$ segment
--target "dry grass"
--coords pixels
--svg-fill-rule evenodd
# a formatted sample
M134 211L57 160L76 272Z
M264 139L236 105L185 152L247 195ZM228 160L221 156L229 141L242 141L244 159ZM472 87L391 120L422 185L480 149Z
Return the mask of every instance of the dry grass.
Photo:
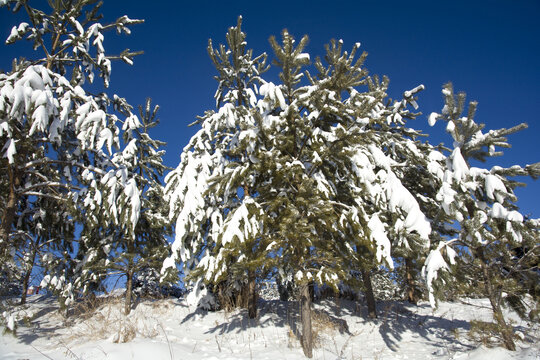
M312 309L312 331L314 348L320 348L327 341L335 338L336 333L349 333L347 322L345 320L332 317L325 312L320 310ZM301 346L300 340L301 334L296 334L294 330L289 326L287 331L288 347L291 348Z
M287 333L287 347L290 348L295 348L299 346L300 346L299 334L295 334L295 333L291 327L289 325Z
M326 312L318 310L312 310L312 322L314 330L321 332L328 332L332 333L334 332L345 333L349 333L348 323L345 320L333 317L327 314Z
M69 317L77 318L85 320L93 316L98 309L107 304L116 303L120 303L124 299L119 297L104 297L88 296L78 301L70 308L69 313Z
M103 339L108 339L113 342L118 343L123 343L131 341L138 336L146 338L153 338L159 335L160 319L173 307L169 300L161 300L147 301L142 303L127 316L123 313L123 299L110 297L108 298L97 298L93 301L83 302L77 307L78 315L77 323L72 326L72 331L71 340L82 339L90 340ZM153 310L144 310L149 307ZM145 314L153 314L150 316Z

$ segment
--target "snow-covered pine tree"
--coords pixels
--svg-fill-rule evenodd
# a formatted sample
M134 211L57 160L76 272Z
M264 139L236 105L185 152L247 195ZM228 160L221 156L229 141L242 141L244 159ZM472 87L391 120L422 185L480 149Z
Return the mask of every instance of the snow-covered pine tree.
M367 148L375 146L379 148L391 164L391 179L385 179L380 165L374 162L370 170L377 174L370 183L363 178L362 172L368 169L359 169L353 164L354 172L333 181L342 185L337 197L344 196L344 201L353 194L357 206L360 205L364 213L370 217L375 212L387 226L387 237L391 241L392 257L407 255L410 259L425 256L429 243L428 237L430 227L423 214L429 205L434 209L438 209L429 198L424 195L437 186L438 180L430 170L434 158L443 157L426 142L420 142L421 134L417 131L406 126L406 121L415 119L418 114L410 111L408 105L417 108L416 99L417 93L422 90L423 86L404 92L402 100L396 101L389 99L386 93L388 86L388 78L368 77L367 72L362 66L365 54L355 63L354 56L359 44L355 45L349 57L347 52L342 53L342 44L334 42L328 47L325 59L328 64L326 69L319 60L315 64L319 71L318 79L323 79L331 74L333 78L328 87L337 94L348 93L347 111L363 121L360 126L344 117L340 118L341 124L348 129L350 138L343 152L347 157L347 151L357 151L364 152ZM350 265L352 271L361 274L370 316L376 317L375 303L371 283L370 274L375 267L380 265L380 261L374 252L369 239L365 238L362 243L354 240L351 244L356 250L356 260ZM386 196L375 199L370 193L372 185L384 191ZM348 237L355 238L359 231L351 228L352 232ZM402 187L402 198L392 192ZM402 185L393 184L392 179L394 175ZM350 168L345 157L344 169ZM350 285L355 287L354 280Z
M84 254L97 254L94 258L88 258L79 265L84 275L81 279L81 284L86 280L114 275L126 278L125 311L126 315L131 312L132 298L133 278L141 270L160 269L164 261L170 254L170 246L166 237L172 234L170 223L167 218L168 212L168 205L165 201L163 187L160 180L167 168L163 163L162 157L166 151L160 149L165 143L151 138L148 131L160 122L156 117L159 107L151 108L151 102L149 98L144 107L139 107L140 117L140 125L124 132L124 143L127 144L122 152L116 153L113 158L114 163L126 168L136 182L132 191L140 191L140 215L132 235L128 223L125 225L93 226L83 229L82 239L85 243ZM177 271L168 273L164 278L164 282L168 282L176 280Z
M428 117L431 126L438 120L446 121L446 130L452 137L454 145L441 176L443 183L437 195L446 214L455 219L458 233L455 239L440 242L435 250L430 253L424 269L432 303L451 273L457 273L490 300L494 318L506 349L515 350L512 328L503 316L502 307L507 303L524 316L529 305L523 301L526 293L532 295L537 307L539 302L537 264L540 257L539 232L540 221L536 219L527 219L518 210L514 188L525 185L511 178L518 176L530 176L536 179L540 174L540 163L524 166L515 165L507 168L494 166L490 169L473 166L503 153L495 148L510 148L506 136L528 127L523 123L508 129L483 131L485 125L474 120L477 102L470 102L465 116L466 98L464 93L454 94L452 84L443 86L445 105L441 114L433 113Z
M265 229L274 240L271 246L281 260L278 266L284 278L293 277L301 289L303 331L302 338L305 355L311 356L309 283L314 282L337 288L342 282L349 281L351 271L382 264L393 267L389 234L400 233L410 235L416 233L418 242L426 249L431 228L414 197L400 182L400 168L411 165L419 157L428 157L414 146L415 132L403 127L404 119L415 117L407 108L408 104L415 104L415 95L422 87L406 92L402 101L389 103L385 92L387 83L368 78L362 66L365 54L355 59L360 44L355 45L350 53L343 51L341 41L328 45L324 63L320 60L315 60L316 76L306 73L311 85L299 86L303 68L309 61L309 55L302 52L308 38L303 38L296 47L291 35L284 30L281 45L271 37L271 44L277 57L276 64L281 70L282 85L264 88L265 119L262 124L270 124L264 133L271 143L274 163L268 178L274 190L265 202L265 212L270 215ZM392 159L396 152L407 159ZM278 90L284 94L282 101L275 94Z
M218 111L208 111L193 124L201 124L201 129L194 135L182 152L180 165L166 177L166 194L170 204L170 218L176 220L176 234L173 246L173 256L166 261L163 268L173 267L179 256L188 280L195 284L196 290L203 283L215 293L222 293L221 300L244 296L250 318L256 317L256 278L261 271L268 241L264 235L262 226L264 214L259 203L260 184L264 181L265 161L260 158L265 152L256 105L258 85L264 84L259 75L266 70L266 54L253 57L252 51L246 48L246 36L241 29L241 17L236 27L229 28L226 36L227 44L215 49L209 40L208 52L218 72L217 80L219 84L215 95Z
M120 126L127 130L137 127L138 120L125 100L115 95L111 99L105 92L95 95L82 89L86 81L92 82L96 73L103 79L104 86L108 88L111 71L111 61L118 58L130 64L137 53L126 51L112 56L106 53L103 46L104 32L111 30L130 34L128 26L142 22L124 16L109 24L101 24L99 10L101 4L91 0L51 1L49 13L34 8L25 0L7 0L0 3L16 11L25 11L29 21L14 26L6 42L8 44L25 38L31 41L34 49L42 52L43 57L14 64L11 73L0 74L0 137L2 152L1 162L3 183L7 184L7 201L1 205L0 242L4 249L13 246L13 235L18 232L17 219L21 218L21 206L28 198L37 199L46 198L65 203L71 209L70 216L94 224L99 212L108 223L126 225L132 234L139 217L140 206L139 193L135 181L124 166L113 161L113 149L120 146ZM65 259L67 249L57 255ZM123 122L119 116L126 117Z
M270 41L276 57L274 63L280 70L278 85L262 80L259 75L264 67L261 56L256 61L235 50L235 44L246 45L239 26L230 29L227 37L229 49L224 46L217 53L210 47L210 55L219 56L214 62L220 71L220 85L216 94L218 112L208 112L199 121L202 127L184 150L179 167L168 175L166 191L171 205L171 218L176 219L176 237L171 258L166 261L164 268L173 265L179 255L190 278L214 286L228 277L230 282L251 277L248 272L277 269L280 278L292 280L301 288L303 334L302 343L306 356L312 356L311 305L310 287L314 282L336 288L342 283L350 280L350 270L383 264L392 268L390 235L395 234L401 241L398 246L428 249L431 227L416 198L404 185L405 169L412 172L416 166L428 169L431 148L420 146L416 139L418 133L403 126L405 119L416 117L408 109L408 105L416 106L415 97L421 86L405 93L402 101L388 101L386 93L387 81L380 82L367 77L362 65L365 54L355 61L358 43L350 53L343 52L341 42L333 42L327 49L326 63L316 60L316 76L308 74L309 85L301 85L305 67L310 63L310 56L303 52L307 37L296 44L292 36L284 30L281 44L272 37Z
M22 270L21 275L17 280L22 284L21 304L25 303L30 276L36 263L38 263L44 249L48 248L52 243L64 236L70 237L65 231L70 228L68 224L57 224L54 220L62 219L62 214L66 209L65 204L51 197L25 197L19 202L17 211L13 219L17 229L12 232L10 242L1 247L6 262L1 262L7 266L9 262L8 258ZM17 145L26 152L31 143L31 139L21 139ZM9 196L9 177L5 175L2 179L6 187L2 194ZM35 158L43 156L41 149L36 149ZM54 177L53 173L46 170L40 175L48 174ZM27 176L21 178L21 182L26 184ZM8 201L4 198L1 204L5 205ZM47 213L53 208L54 213ZM7 158L3 164L7 165Z
M412 143L405 143L408 148L394 148L391 152L391 157L402 164L394 170L404 186L413 196L418 203L420 209L429 221L431 226L430 241L426 242L418 236L419 232L406 232L397 230L391 237L392 241L392 254L395 264L394 275L400 289L402 297L411 303L416 304L425 291L425 285L421 275L421 269L428 254L429 244L438 243L443 236L447 236L455 233L455 229L449 226L449 216L442 212L440 202L436 199L435 195L440 188L442 183L440 176L446 160L439 147L434 147L427 141L421 142L422 134L411 129L404 129L404 137L411 136L411 139L417 139Z

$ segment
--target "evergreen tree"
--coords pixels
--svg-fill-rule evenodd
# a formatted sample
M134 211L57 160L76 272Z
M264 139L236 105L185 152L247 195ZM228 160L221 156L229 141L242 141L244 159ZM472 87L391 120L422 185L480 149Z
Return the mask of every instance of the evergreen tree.
M411 148L417 155L414 161L407 161L403 155L398 155L403 166L396 170L403 184L413 195L422 211L429 220L432 230L429 236L431 244L438 244L443 237L455 234L455 229L450 226L451 220L441 209L441 205L435 195L440 188L442 183L440 177L446 158L440 151L440 147L434 147L427 142L417 142ZM421 269L428 253L424 243L418 239L417 233L410 234L399 232L392 236L392 256L395 262L395 277L402 290L402 297L411 303L416 304L425 291L424 283L421 279Z
M497 166L487 169L473 165L503 154L495 147L510 148L506 136L526 128L526 124L521 124L508 129L491 130L483 133L485 125L474 121L477 106L477 102L470 102L466 115L462 115L465 110L466 102L464 93L454 94L451 83L443 87L445 105L441 114L432 113L428 119L432 126L438 119L446 122L446 130L452 137L454 144L441 177L443 181L442 186L437 194L445 213L453 218L459 226L456 238L440 242L435 250L430 253L424 269L432 303L434 303L434 293L440 292L445 279L449 276L448 271L457 273L489 299L495 320L506 348L515 351L512 328L503 316L502 308L506 302L524 316L527 305L523 300L525 294L530 293L537 304L539 300L537 267L540 250L538 243L539 221L525 218L518 210L514 188L524 185L511 178L517 176L531 176L536 179L540 174L540 163L524 166L515 165L507 168ZM516 256L520 250L522 256Z
M361 268L368 270L381 264L392 267L390 234L402 237L402 243L427 249L431 228L416 199L400 180L417 166L428 172L430 148L421 146L416 139L418 133L403 126L405 119L416 117L407 108L409 104L416 106L415 97L421 86L405 93L401 101L388 101L386 93L388 82L368 77L362 66L365 54L356 59L357 44L350 53L343 52L341 42L332 42L327 48L326 62L316 59L316 76L305 72L311 56L303 52L308 38L302 38L297 44L287 31L283 32L281 44L271 37L270 42L276 56L274 63L280 70L280 85L275 85L260 78L263 57L242 57L243 51L234 51L235 44L246 45L239 26L231 28L227 36L229 50L222 46L219 52L208 50L217 67L224 66L218 79L237 79L238 72L250 80L237 81L221 80L216 97L218 106L224 102L217 112L209 112L199 120L202 127L184 150L179 167L167 176L167 192L171 206L171 217L177 219L173 255L164 266L173 265L177 250L190 278L214 286L224 280L237 281L243 277L251 281L250 272L276 271L280 279L296 282L302 310L302 343L306 356L312 356L311 301L310 287L315 283L335 288L351 279L350 270ZM300 84L306 74L309 85ZM229 61L229 56L243 60Z
M236 297L244 297L251 318L256 317L256 278L261 270L261 262L268 242L262 231L262 210L259 204L260 183L264 180L260 170L264 164L259 159L259 154L264 152L258 121L256 103L257 85L263 84L260 74L266 70L264 54L253 58L252 51L246 49L245 35L241 30L241 17L237 26L230 28L226 36L227 44L215 49L209 40L208 52L219 74L216 78L219 84L215 95L218 111L209 111L196 122L202 127L192 138L182 153L180 166L166 176L166 191L171 207L170 217L176 219L176 235L173 247L173 256L166 262L164 269L174 265L179 253L188 281L203 282L216 293L221 293L221 301L231 301Z
M365 54L355 59L359 44L355 45L350 53L342 51L342 42L333 42L328 46L324 65L320 59L315 60L316 76L306 73L311 85L297 86L300 70L308 56L302 53L305 37L295 49L293 38L285 31L281 47L275 40L271 40L284 83L282 93L287 94L285 107L274 102L276 117L272 120L276 127L271 137L274 142L276 165L272 184L278 195L268 201L272 206L267 212L276 214L274 224L267 227L278 231L275 248L281 253L283 272L293 275L297 283L303 287L303 340L305 355L310 356L309 314L310 304L307 288L311 281L337 288L343 281L351 281L351 270L363 269L365 282L369 285L368 270L381 264L392 267L390 234L400 233L415 237L416 241L426 250L431 228L415 199L400 181L402 167L412 166L428 156L415 146L416 132L403 126L405 119L416 116L407 109L408 104L415 104L415 95L422 87L404 93L404 100L393 102L387 99L386 90L388 82L368 77L363 65Z
M156 118L158 107L151 109L151 102L149 98L144 108L140 107L141 126L132 130L124 132L124 141L127 145L122 153L115 154L114 162L126 167L137 183L135 189L139 189L141 202L140 215L132 237L128 227L113 226L105 233L110 232L109 239L105 245L109 250L106 256L99 257L102 268L116 273L126 277L125 313L129 314L131 310L133 282L134 275L143 270L159 269L165 259L169 255L169 246L166 236L171 235L172 229L166 217L168 213L168 207L164 200L163 187L160 180L167 168L163 163L162 157L165 151L160 149L165 143L151 138L148 131L160 122ZM176 279L173 273L169 272L166 277L166 283ZM103 244L99 244L93 249L98 251ZM97 240L90 235L89 240Z
M113 161L125 167L136 181L136 189L140 189L139 197L141 201L139 218L133 234L127 224L123 225L108 224L103 215L95 222L105 224L99 227L87 222L83 228L75 261L74 287L83 289L84 293L97 290L101 281L108 277L119 276L126 278L125 313L131 312L133 279L140 270L158 270L169 253L169 245L165 237L171 234L171 227L166 217L168 210L163 195L163 189L160 180L166 167L162 162L163 150L159 150L165 143L152 139L147 132L158 124L156 117L158 107L152 108L148 99L145 108L140 107L141 126L124 133L125 150L114 155ZM168 272L165 282L176 281L176 273Z
M117 55L111 55L105 51L103 44L105 32L112 30L129 35L129 26L143 22L123 16L108 24L101 24L99 11L102 3L92 0L48 1L51 8L49 13L34 8L25 0L13 0L0 3L16 11L24 11L30 20L14 27L5 43L9 44L25 38L32 42L34 49L42 51L43 57L30 61L15 62L11 73L0 74L0 135L2 184L6 189L6 201L2 203L0 225L0 248L9 253L24 229L27 239L39 240L41 230L26 221L33 218L31 212L45 219L50 215L42 212L58 210L59 226L79 221L87 227L100 228L119 227L129 238L134 238L141 211L141 183L125 162L124 152L128 151L130 145L122 143L120 133L130 134L142 126L126 100L115 95L111 97L105 92L93 94L82 89L87 81L92 83L96 74L103 79L104 89L109 86L112 60L122 60L130 65L136 53L126 50ZM47 240L57 239L56 250L46 255L50 275L44 281L62 293L68 303L73 299L74 284L82 267L81 258L71 258L74 247L69 243L73 238L73 233L67 234L68 226L63 230L48 230ZM78 244L81 251L90 248L84 244ZM63 205L56 207L52 201Z

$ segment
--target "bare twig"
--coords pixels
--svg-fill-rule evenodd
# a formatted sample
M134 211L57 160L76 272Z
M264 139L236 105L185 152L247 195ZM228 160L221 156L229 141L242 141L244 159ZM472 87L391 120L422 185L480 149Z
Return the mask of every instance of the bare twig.
M45 357L49 359L54 360L53 358L45 354L38 349L32 345L30 344L31 347L39 353Z
M171 360L174 360L174 358L171 344L169 340L166 331L160 321L158 324L159 326L162 330L164 334L168 345L170 357ZM218 345L219 347L219 344ZM221 350L220 351L221 353Z

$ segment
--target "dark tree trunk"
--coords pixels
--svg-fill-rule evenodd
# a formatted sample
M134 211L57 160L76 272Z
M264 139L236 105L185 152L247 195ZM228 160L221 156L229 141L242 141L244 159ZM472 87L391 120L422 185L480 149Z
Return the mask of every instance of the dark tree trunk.
M9 235L11 231L11 227L14 221L16 212L18 199L17 195L16 190L20 185L21 180L16 171L11 167L13 166L8 166L8 174L10 183L9 190L8 198L2 216L0 227L0 240L2 243L2 247L5 248L9 242Z
M225 281L221 281L221 282L214 286L214 293L217 295L219 303L222 309L229 311L233 308L232 304L232 300L226 294L226 283Z
M365 288L365 292L368 311L368 317L372 319L377 318L376 301L374 296L372 284L371 279L371 270L362 270L361 272L363 281Z
M30 275L30 271L27 271L23 279L23 287L21 296L20 305L24 305L26 303L28 288L29 281Z
M257 299L258 297L256 285L256 280L255 273L249 269L248 274L248 297L247 301L248 301L247 305L248 309L248 316L251 320L257 317Z
M306 357L311 358L313 357L313 338L311 316L311 304L312 304L310 291L309 288L309 284L304 284L301 288L300 304L301 306L301 314L302 330L301 341L303 350Z
M415 279L413 272L413 263L411 259L409 258L405 258L406 281L407 289L407 301L411 303L416 305L418 302L418 296L417 298Z
M35 246L32 250L29 267L26 272L23 279L23 290L22 292L20 304L23 305L26 303L28 289L29 287L29 282L31 274L33 270L34 265L37 252L37 244L32 244Z
M310 283L309 281L309 292L311 299L312 304L314 301L315 303L315 284L312 280Z
M278 290L279 296L281 301L288 301L290 296L291 288L291 287L289 283L283 284L281 280L282 279L278 277L276 281L277 283Z
M129 314L131 310L132 296L132 288L133 276L132 272L128 271L126 275L127 275L126 285L125 306L125 315Z

